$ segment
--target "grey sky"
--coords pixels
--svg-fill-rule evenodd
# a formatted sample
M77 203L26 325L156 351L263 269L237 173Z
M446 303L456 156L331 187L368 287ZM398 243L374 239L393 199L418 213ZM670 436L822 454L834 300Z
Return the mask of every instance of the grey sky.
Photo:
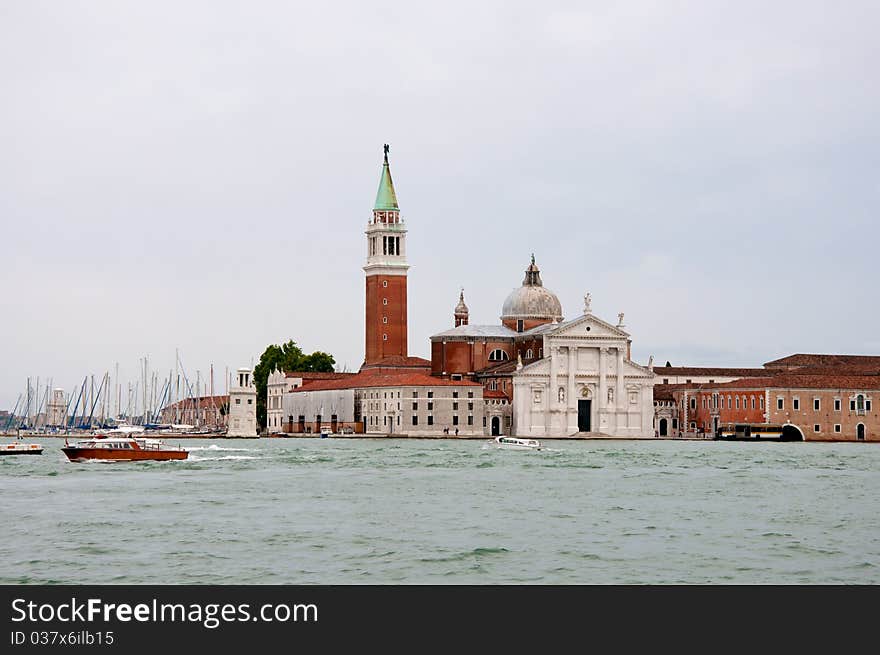
M178 347L190 376L214 363L218 386L224 369L256 361L266 344L293 338L306 350L327 350L351 370L363 359L364 234L380 173L383 142L391 143L391 165L403 216L409 225L409 353L429 357L429 335L450 327L459 287L464 285L472 323L497 323L505 295L520 282L531 251L569 318L581 312L584 291L592 292L594 312L612 321L624 310L635 359L681 364L754 365L791 352L880 353L880 310L876 304L880 146L877 72L880 7L876 2L228 2L50 2L0 1L0 209L4 305L0 407L11 407L30 374L68 388L119 363L124 375L134 380L140 356L167 373Z

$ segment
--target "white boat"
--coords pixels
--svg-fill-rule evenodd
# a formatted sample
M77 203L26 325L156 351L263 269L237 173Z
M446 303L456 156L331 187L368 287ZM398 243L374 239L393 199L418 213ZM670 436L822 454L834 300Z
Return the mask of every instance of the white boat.
M494 439L494 442L498 448L513 450L541 450L542 447L539 441L534 439L527 439L505 436L499 436Z

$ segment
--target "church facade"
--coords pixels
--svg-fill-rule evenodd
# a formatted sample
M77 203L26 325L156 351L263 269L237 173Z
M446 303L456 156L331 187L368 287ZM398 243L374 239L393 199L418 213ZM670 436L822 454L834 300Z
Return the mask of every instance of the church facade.
M543 334L544 358L524 366L519 363L513 376L513 431L519 437L551 437L587 435L627 438L654 437L653 371L630 360L630 335L623 330L622 313L618 325L610 324L592 314L588 298L582 317L552 325Z

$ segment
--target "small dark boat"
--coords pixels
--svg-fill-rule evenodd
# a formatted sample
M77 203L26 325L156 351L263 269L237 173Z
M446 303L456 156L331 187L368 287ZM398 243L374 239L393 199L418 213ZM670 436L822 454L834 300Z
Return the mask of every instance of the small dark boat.
M42 445L33 443L13 443L11 444L4 444L0 445L0 455L17 455L26 454L37 455L42 454L43 450Z

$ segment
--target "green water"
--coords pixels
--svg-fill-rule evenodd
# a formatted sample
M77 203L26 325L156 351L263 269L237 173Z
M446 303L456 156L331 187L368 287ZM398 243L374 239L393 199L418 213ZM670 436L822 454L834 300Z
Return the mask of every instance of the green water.
M68 463L57 439L43 439L44 455L0 457L0 492L3 497L0 583L344 583L757 583L880 583L880 445L838 444L639 441L547 441L542 452L501 451L482 441L352 439L181 440L194 449L186 462Z

